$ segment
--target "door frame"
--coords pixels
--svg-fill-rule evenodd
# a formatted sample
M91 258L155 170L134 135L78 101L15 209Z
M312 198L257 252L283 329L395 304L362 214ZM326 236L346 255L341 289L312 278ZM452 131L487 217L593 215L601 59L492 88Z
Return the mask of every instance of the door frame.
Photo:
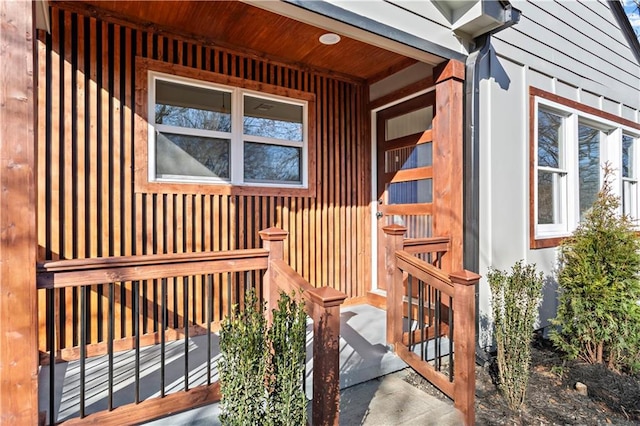
M378 288L378 228L376 215L378 202L377 191L378 174L377 163L377 117L379 112L391 107L408 101L427 93L436 91L435 83L429 87L375 108L370 111L371 145L371 184L370 205L369 209L371 226L370 228L371 242L370 250L371 258L370 268L371 268L369 291L382 296L386 296L386 291Z

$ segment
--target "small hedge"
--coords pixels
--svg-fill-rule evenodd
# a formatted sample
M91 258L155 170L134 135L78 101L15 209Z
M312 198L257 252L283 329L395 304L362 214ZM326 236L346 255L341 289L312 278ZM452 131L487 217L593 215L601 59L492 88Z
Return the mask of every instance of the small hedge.
M253 292L249 292L246 297L244 311L235 306L234 313L223 321L220 336L221 359L218 364L222 397L220 420L224 426L265 425L299 425L306 424L306 398L302 384L306 351L306 315L303 303L297 303L292 296L281 293L277 309L273 309L273 324L268 329L265 317L265 306L259 302Z
M531 361L531 341L543 285L543 275L536 273L535 265L524 265L521 260L512 267L511 273L496 270L492 270L487 274L492 294L492 307L494 323L494 336L496 341L499 388L512 410L518 410L524 402L529 376L529 368Z

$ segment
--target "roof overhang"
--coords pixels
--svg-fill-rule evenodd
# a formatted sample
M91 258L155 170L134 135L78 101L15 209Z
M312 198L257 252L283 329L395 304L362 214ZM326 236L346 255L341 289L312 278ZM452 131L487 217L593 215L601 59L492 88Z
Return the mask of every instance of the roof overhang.
M274 1L254 0L241 0L244 2L263 9L312 25L347 36L352 38L435 66L447 59L465 60L466 54L445 48L436 44L367 18L344 9L336 5L323 1L289 0Z

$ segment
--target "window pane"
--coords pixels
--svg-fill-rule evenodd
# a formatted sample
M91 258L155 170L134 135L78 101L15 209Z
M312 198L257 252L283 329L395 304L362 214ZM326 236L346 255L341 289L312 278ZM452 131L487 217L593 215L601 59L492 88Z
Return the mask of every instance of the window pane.
M173 175L193 177L215 177L223 179L229 179L229 159L230 141L226 139L219 139L164 133L158 133L156 140L156 177L162 177L168 175Z
M560 180L562 177L559 173L553 172L549 172L540 170L538 173L538 224L558 224L561 222L560 207L561 193Z
M592 206L597 197L597 194L600 188L600 162L599 158L601 131L597 129L581 124L578 125L579 138L578 154L579 168L579 189L580 219L584 218L584 213Z
M431 166L432 164L432 143L424 143L417 145L389 150L385 152L385 172L388 173L413 168Z
M268 99L257 98L249 96L244 96L244 108L243 129L245 135L257 136L301 142L303 139L303 106L291 104Z
M392 183L388 185L388 204L403 204L424 203L428 203L432 202L432 179L422 179L420 180Z
M623 135L622 142L622 176L624 177L635 178L635 171L633 166L634 150L634 140L631 136L627 135Z
M171 82L156 80L156 88L155 123L197 129L227 132L231 132L231 93Z
M244 180L252 182L278 182L301 183L301 158L302 152L302 148L245 142L244 147Z
M562 133L561 128L563 124L564 118L558 115L541 109L538 113L538 165L542 167L563 168L563 163L561 146L562 140Z

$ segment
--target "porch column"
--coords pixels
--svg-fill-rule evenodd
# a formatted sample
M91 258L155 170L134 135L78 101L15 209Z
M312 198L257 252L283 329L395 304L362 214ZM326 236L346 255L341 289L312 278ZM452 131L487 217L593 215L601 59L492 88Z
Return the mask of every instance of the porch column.
M464 63L454 60L450 60L434 69L434 79L436 86L435 111L433 125L433 168L434 172L433 189L433 236L451 236L450 251L443 258L443 269L453 271L461 269L463 265L463 176L463 103L465 68Z
M0 424L23 425L35 425L38 421L37 376L38 368L36 270L36 208L35 171L34 48L33 2L28 1L0 1L0 109Z

